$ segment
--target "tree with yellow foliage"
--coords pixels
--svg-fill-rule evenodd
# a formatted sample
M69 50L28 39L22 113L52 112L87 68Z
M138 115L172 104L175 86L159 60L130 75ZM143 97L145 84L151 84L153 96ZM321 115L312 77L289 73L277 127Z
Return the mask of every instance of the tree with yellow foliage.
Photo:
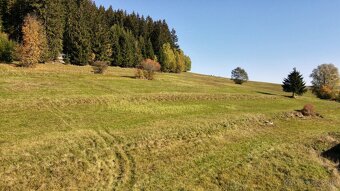
M21 66L26 67L33 67L40 62L44 61L45 54L47 51L47 43L46 34L43 27L41 23L37 18L36 16L28 15L27 15L24 20L24 24L22 28L23 38L23 43L21 49Z

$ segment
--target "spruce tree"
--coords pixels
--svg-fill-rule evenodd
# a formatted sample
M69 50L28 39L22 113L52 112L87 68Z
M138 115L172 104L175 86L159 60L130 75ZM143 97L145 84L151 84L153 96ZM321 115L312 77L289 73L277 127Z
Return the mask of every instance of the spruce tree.
M173 45L174 48L178 50L179 50L180 46L179 48L178 40L178 37L176 33L176 31L177 30L173 29L171 31L171 37Z
M151 42L150 38L149 38L145 46L146 50L146 58L149 58L154 60L155 56L155 55L152 43Z
M95 60L100 61L110 61L112 52L111 47L109 28L106 21L105 16L105 8L102 6L100 6L98 11L96 15L95 16L94 23L92 23L92 38L91 43L92 51L95 56Z
M288 77L284 79L282 87L284 92L292 92L292 98L295 98L295 95L303 95L307 90L302 76L299 71L295 70L297 69L295 67L292 72L288 75Z
M122 66L123 60L123 56L122 47L120 46L124 45L124 43L122 37L123 30L120 26L116 25L115 25L111 28L110 33L110 40L112 44L111 51L112 49L111 65L114 66Z
M71 64L82 65L88 65L90 58L91 46L90 41L91 39L89 27L89 16L87 15L88 11L88 6L90 2L86 0L76 2L72 1L67 1L66 5L67 9L66 14L67 12L66 26L64 36L64 48L65 52L70 58Z
M62 0L40 0L38 5L37 3L36 6L36 10L37 14L42 20L45 28L48 44L49 50L49 54L48 56L50 60L55 60L62 51L63 49L63 38L64 28L65 12L64 7L62 3Z

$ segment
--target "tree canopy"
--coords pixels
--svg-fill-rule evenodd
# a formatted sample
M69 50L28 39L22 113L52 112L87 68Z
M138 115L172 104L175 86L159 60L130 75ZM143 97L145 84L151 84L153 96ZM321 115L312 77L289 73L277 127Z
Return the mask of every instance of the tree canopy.
M237 84L243 84L243 83L248 81L249 79L247 72L243 69L239 67L235 68L232 72L232 74L231 79Z

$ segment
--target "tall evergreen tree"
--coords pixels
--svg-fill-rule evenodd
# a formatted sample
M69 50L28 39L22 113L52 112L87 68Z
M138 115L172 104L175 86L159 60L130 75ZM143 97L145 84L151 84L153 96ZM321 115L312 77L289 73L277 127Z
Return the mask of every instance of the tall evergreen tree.
M110 61L112 52L111 47L109 28L105 17L105 8L102 6L100 6L98 11L95 17L94 22L92 25L92 38L91 42L92 46L92 51L95 56L95 60L104 61Z
M64 36L64 48L65 52L70 58L71 63L79 65L85 65L89 63L90 57L91 46L90 41L90 32L88 24L89 19L87 15L86 15L89 2L86 0L80 0L76 2L71 1L66 4L67 9L66 14L67 12L66 21L66 26Z
M302 75L294 68L292 72L288 75L288 77L284 79L282 87L284 92L292 92L292 97L295 98L295 95L303 95L307 90Z
M150 39L150 37L146 43L145 47L146 51L146 58L154 59L155 61L155 55L154 50Z
M171 37L173 45L172 45L175 49L179 50L180 46L179 48L178 40L178 37L176 33L176 31L177 30L173 29L171 31Z
M65 12L64 7L62 3L62 0L39 0L39 2L36 6L36 10L37 14L42 20L45 28L48 44L49 50L49 54L48 56L50 60L55 60L58 56L63 50L63 38L64 28Z

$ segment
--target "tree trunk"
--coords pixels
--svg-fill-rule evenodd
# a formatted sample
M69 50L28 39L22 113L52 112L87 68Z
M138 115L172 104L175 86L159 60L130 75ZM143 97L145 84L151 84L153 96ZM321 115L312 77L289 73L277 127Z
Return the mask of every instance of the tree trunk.
M295 92L293 92L292 97L293 98L295 98Z

